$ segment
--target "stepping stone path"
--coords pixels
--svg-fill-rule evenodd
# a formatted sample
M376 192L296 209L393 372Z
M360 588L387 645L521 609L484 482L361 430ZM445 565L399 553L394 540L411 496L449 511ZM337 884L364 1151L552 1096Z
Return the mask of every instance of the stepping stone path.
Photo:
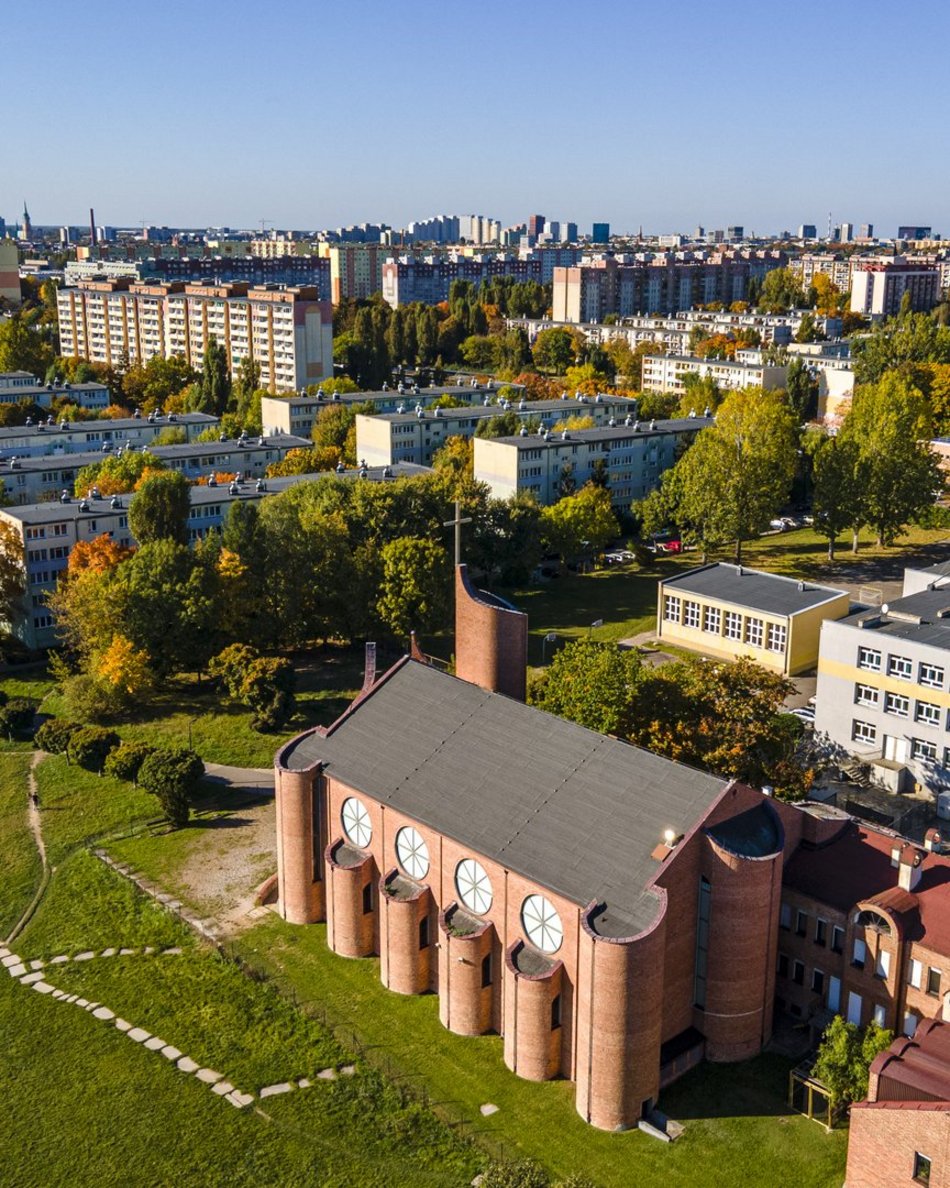
M275 1096L289 1092L294 1088L290 1083L284 1082L262 1088L259 1093L259 1098L264 1099L273 1096Z
M340 1068L341 1075L348 1076L354 1076L356 1072L356 1066L351 1064L349 1065L345 1065Z
M167 1059L171 1061L177 1061L183 1054L177 1049L170 1045L166 1045L161 1051L161 1054Z
M100 1005L93 1013L95 1018L105 1021L110 1020L115 1018L115 1013L108 1008Z
M499 1112L499 1107L491 1103L486 1103L480 1106L480 1111L481 1115L487 1117Z
M21 978L21 985L29 985L40 981L44 975L39 971L34 971Z
M226 1096L234 1091L234 1086L229 1082L225 1080L222 1080L212 1086L212 1092L220 1096Z
M337 1073L335 1069L329 1068L318 1072L317 1077L322 1080L337 1080Z
M183 1055L177 1062L178 1069L186 1073L194 1073L198 1071L199 1065L189 1057Z
M253 1095L234 1090L224 1098L237 1108L244 1108L253 1103L254 1099Z
M213 1070L206 1068L200 1068L196 1074L197 1079L205 1083L212 1085L223 1079L223 1075Z
M127 1033L129 1038L138 1043L141 1043L150 1038L151 1038L151 1033L140 1027L133 1028Z
M22 964L16 964L8 967L9 975L15 978L19 978L26 973L26 966Z
M115 1026L121 1031L126 1032L131 1031L132 1025L123 1019L116 1019Z
M165 1041L157 1037L154 1036L144 1042L144 1048L153 1051L157 1051L165 1047Z
M51 994L55 988L43 981L36 981L33 985L33 989L38 992L45 995Z

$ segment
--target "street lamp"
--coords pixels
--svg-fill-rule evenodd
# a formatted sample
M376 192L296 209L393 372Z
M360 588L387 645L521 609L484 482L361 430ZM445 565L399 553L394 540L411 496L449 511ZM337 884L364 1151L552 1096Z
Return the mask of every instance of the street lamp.
M549 632L542 638L542 665L546 664L546 645L549 643L555 643L558 638L557 633Z
M595 628L599 628L604 625L604 621L602 618L596 620L591 623L588 629L588 639L592 638L592 630Z

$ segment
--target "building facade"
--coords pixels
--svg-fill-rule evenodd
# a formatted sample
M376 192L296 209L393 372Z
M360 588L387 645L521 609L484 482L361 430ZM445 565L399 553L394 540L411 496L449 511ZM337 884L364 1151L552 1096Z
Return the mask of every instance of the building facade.
M218 418L202 413L188 413L125 418L70 422L65 420L54 422L51 418L34 424L29 417L25 425L0 428L0 458L46 457L95 451L109 452L114 449L138 448L150 445L162 433L168 430L180 430L187 442L193 441L202 433L218 425Z
M830 743L868 764L876 781L897 791L908 791L916 784L937 793L950 787L950 594L945 577L936 574L927 588L919 589L917 576L907 575L905 582L918 591L822 627L814 729Z
M528 427L556 429L559 423L576 418L590 419L597 425L606 425L610 419L624 416L636 404L625 397L603 395L528 402L522 399L515 403L501 397L496 404L488 394L481 407L418 409L412 412L371 415L358 414L356 418L357 456L371 465L390 465L396 461L430 465L436 453L450 437L474 438L480 425L501 415L511 414Z
M748 657L767 668L788 676L814 669L819 657L819 640L824 622L841 619L848 614L850 602L847 592L736 565L714 562L661 581L658 585L657 634L659 640L725 659Z
M785 387L789 368L785 365L774 365L690 356L668 355L643 356L642 365L642 390L665 393L683 393L686 388L686 378L691 375L712 379L721 389L736 390L756 385L768 390Z
M212 337L224 347L234 375L248 357L261 367L261 386L271 391L292 391L332 376L332 315L329 300L320 301L316 289L267 287L252 288L242 284L214 285L136 282L119 278L111 280L91 280L60 289L57 298L61 351L66 356L117 366L124 362L145 363L151 358L181 356L197 370Z
M914 263L900 259L860 263L852 268L851 285L851 311L866 316L881 318L895 316L900 310L905 294L909 297L911 309L915 312L929 312L940 300L940 276L936 266Z
M601 428L531 434L514 437L474 439L474 478L488 485L494 498L505 499L527 491L542 505L554 504L565 492L565 479L571 489L578 490L593 479L604 480L613 506L622 512L657 488L663 473L669 469L701 430L714 423L711 417L698 416L665 421L637 422L630 413L622 420Z
M542 276L541 259L524 259L500 253L489 255L478 254L473 256L453 255L442 259L429 256L419 259L404 256L387 259L382 266L382 298L393 308L414 302L437 304L448 299L451 284L456 280L467 280L476 285L495 276L510 276L520 281L534 280L540 283Z
M0 298L14 305L19 305L21 300L21 292L19 274L19 254L16 241L8 237L2 237L0 241Z
M328 261L330 272L330 297L334 306L344 299L367 299L382 289L383 277L383 263L391 254L391 250L377 243L348 243L344 244L320 244L318 250L320 257Z

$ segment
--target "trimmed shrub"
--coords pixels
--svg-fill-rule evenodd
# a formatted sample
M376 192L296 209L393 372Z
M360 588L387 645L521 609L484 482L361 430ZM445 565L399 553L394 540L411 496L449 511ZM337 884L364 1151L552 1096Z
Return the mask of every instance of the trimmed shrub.
M51 754L67 754L69 741L73 735L82 728L82 724L63 719L50 718L41 725L34 736L34 743L35 747Z
M174 827L179 828L187 824L190 813L189 800L204 772L204 763L192 749L155 749L143 762L139 771L139 782L145 790L156 796L163 810Z
M241 697L253 712L251 728L260 731L270 731L279 729L293 716L296 706L294 692L296 681L295 671L292 664L284 658L261 657L253 662L246 671L241 688Z
M83 727L72 734L69 742L67 752L68 757L84 769L101 774L109 754L121 744L120 736L113 731L99 727Z
M32 735L34 721L38 703L33 700L25 698L12 698L0 707L0 734L4 734L11 739L15 737L26 737Z
M157 749L147 744L131 742L122 744L109 753L106 759L104 769L106 774L137 785L139 773L143 763Z
M258 660L260 653L250 645L235 643L225 648L209 661L208 670L212 678L220 680L231 697L237 700L243 700L242 687L246 675L252 664Z

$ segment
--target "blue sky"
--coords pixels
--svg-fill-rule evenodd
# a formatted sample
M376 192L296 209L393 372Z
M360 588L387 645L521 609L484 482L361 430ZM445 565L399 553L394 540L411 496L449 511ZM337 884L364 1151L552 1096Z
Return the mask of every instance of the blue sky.
M322 227L369 220L399 225L440 212L489 214L509 225L536 211L581 224L604 218L617 230L673 231L738 223L760 234L833 219L874 223L879 233L892 234L899 222L925 223L950 236L947 76L932 53L950 34L950 6L929 0L912 5L850 0L779 4L741 1L665 3L482 0L476 5L419 0L275 1L166 0L162 5L52 0L5 54L0 214L11 220L27 198L34 223L84 223L93 204L99 223L254 226L263 218L280 227Z

